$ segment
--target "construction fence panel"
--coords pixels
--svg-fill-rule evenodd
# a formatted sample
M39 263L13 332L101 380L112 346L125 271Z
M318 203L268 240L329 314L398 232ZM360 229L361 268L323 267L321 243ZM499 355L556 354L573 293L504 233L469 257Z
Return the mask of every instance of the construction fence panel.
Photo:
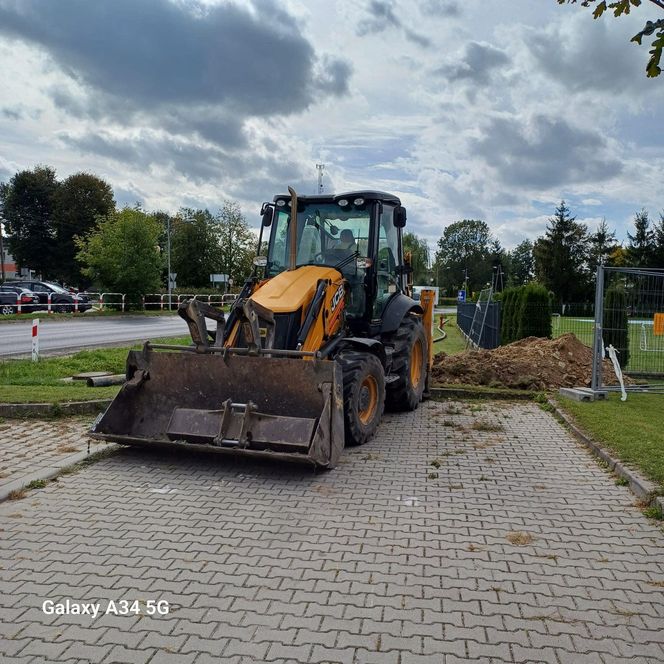
M626 387L627 391L664 391L664 269L609 268L601 267L598 272L595 305L594 338L593 389L606 390L618 390L616 386L607 386L605 371L600 360L607 357L609 343L615 348L622 372L633 379Z
M478 301L477 303L457 303L457 325L472 346L487 349L497 348L501 343L500 334L501 325L500 306L499 302Z

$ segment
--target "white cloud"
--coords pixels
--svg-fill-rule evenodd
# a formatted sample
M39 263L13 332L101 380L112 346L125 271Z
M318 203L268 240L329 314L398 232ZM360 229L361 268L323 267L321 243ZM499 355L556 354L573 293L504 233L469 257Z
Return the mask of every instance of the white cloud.
M37 10L34 22L2 22L0 84L8 101L0 105L0 179L41 162L55 166L61 177L77 170L90 170L109 180L123 202L139 196L146 206L172 210L193 200L214 208L225 197L238 198L252 221L259 203L293 183L305 193L314 192L317 160L325 162L327 188L381 188L398 194L409 208L409 226L433 243L447 224L462 218L484 218L506 247L540 234L559 199L594 208L582 212L592 219L604 217L623 234L629 210L662 208L659 192L664 158L654 136L664 93L661 81L647 80L643 72L648 51L628 43L643 13L635 11L632 20L593 19L583 8L520 0L509 2L423 0L415 5L404 0L250 2L205 2L215 34L195 19L193 0L150 0L154 20L132 24L145 37L145 47L120 41L107 51L100 47L101 30L90 30L90 42L73 44L67 38L66 9L76 8L79 22L98 17L99 6L78 0L67 0L55 9L37 0L19 4L0 0L0 9ZM246 54L225 63L206 70L201 54L216 55L225 53ZM118 0L111 11L135 17L140 3Z

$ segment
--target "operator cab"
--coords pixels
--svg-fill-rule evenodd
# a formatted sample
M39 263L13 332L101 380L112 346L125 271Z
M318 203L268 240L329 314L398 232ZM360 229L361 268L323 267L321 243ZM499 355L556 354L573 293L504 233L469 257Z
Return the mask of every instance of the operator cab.
M348 318L374 322L381 319L383 311L389 299L395 294L406 290L405 272L402 257L401 230L405 220L405 211L397 197L387 193L372 191L360 191L335 195L297 196L297 250L295 266L312 265L324 265L338 269L349 283L349 296L346 309ZM264 277L270 279L291 266L291 200L289 195L275 196L273 204L264 204L274 210L269 220L271 226Z

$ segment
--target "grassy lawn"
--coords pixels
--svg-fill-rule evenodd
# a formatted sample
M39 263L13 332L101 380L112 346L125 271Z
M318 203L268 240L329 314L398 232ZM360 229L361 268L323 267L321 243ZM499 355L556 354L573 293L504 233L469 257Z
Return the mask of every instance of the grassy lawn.
M459 329L456 323L456 314L446 314L445 317L448 321L443 329L447 332L447 338L434 344L434 354L444 352L450 355L464 351L466 348L466 342ZM438 315L436 315L434 326L434 331L433 335L434 339L440 336L440 332L436 328L438 321Z
M559 397L558 402L562 408L571 414L580 427L596 440L603 443L617 455L622 461L641 470L643 474L659 485L660 489L664 490L664 394L629 394L626 402L621 402L618 395L610 394L608 400L592 402L577 402Z
M107 398L114 396L118 392L119 386L99 388L88 388L84 382L64 383L59 380L77 373L92 371L109 371L113 373L124 373L127 354L130 347L84 350L67 357L56 357L44 358L37 362L23 359L17 360L7 360L0 362L0 402L11 403L26 403L30 402L51 403ZM190 343L190 337L183 337L152 340L160 343L186 344ZM142 344L137 344L130 348L139 349Z

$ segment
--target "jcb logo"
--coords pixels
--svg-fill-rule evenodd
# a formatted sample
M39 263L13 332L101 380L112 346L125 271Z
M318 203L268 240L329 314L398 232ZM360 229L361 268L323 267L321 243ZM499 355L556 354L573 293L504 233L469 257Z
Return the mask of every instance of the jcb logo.
M340 285L338 289L334 295L331 301L331 312L334 312L344 295L345 290L343 285Z

